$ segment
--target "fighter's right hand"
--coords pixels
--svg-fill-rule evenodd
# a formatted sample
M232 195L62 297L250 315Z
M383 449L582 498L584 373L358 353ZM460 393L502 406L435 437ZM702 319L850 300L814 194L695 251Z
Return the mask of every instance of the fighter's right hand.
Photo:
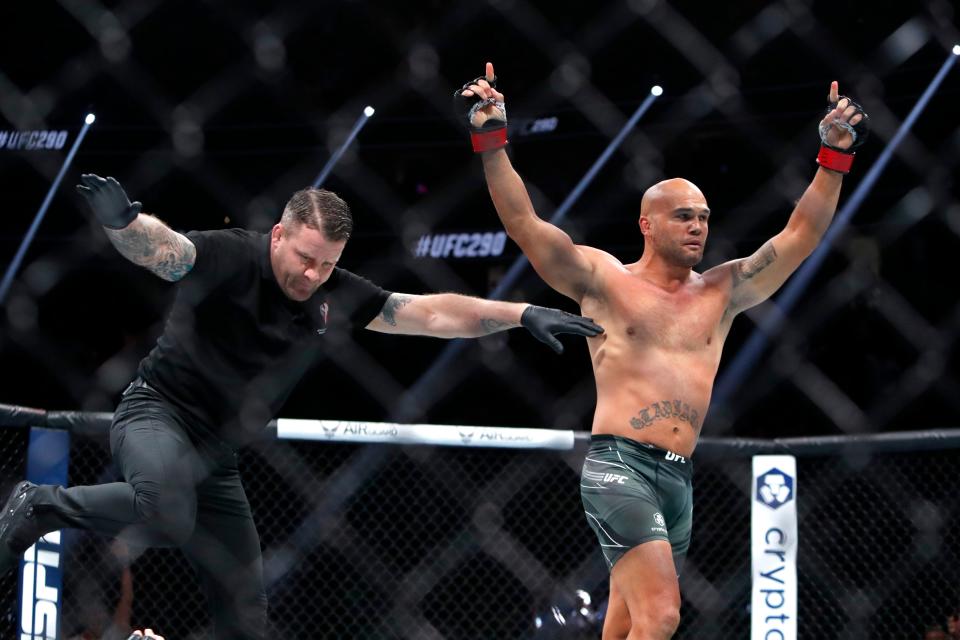
M108 228L116 230L126 228L139 214L143 206L139 201L131 203L123 189L116 179L109 177L105 179L93 174L83 174L80 179L81 184L76 187L78 192L84 197L88 205L101 224Z
M454 107L457 117L463 122L470 132L475 152L482 152L501 148L507 144L507 118L503 94L496 90L496 78L492 63L486 62L485 74L466 83L454 93Z

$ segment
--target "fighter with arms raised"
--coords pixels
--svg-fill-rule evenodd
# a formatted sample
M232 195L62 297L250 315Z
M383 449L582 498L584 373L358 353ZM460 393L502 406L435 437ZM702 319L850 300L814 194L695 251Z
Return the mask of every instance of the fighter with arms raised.
M504 227L549 286L578 303L583 313L606 327L603 334L587 339L598 393L590 447L582 471L581 494L587 520L596 533L611 573L609 602L603 639L659 640L671 637L679 625L680 598L678 576L690 539L692 519L691 460L708 408L724 342L735 315L769 298L814 250L834 217L844 174L850 170L855 150L865 140L867 116L855 102L839 95L837 81L830 84L828 109L820 124L821 148L816 175L796 205L784 229L761 246L752 256L727 262L700 273L692 269L702 260L711 214L704 196L694 184L682 178L667 179L650 187L642 197L638 224L645 243L640 259L627 265L603 250L574 243L564 231L538 217L522 181L506 155L506 112L492 64L487 62L485 75L465 84L454 96L459 114L470 129L475 152L480 153L490 195Z

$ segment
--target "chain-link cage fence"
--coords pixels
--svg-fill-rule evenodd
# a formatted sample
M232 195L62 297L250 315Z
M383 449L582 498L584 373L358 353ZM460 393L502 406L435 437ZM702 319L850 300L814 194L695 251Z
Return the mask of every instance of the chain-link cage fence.
M0 70L0 163L10 215L0 220L0 251L10 258L59 168L89 105L100 113L21 267L0 317L0 354L11 369L3 402L108 411L158 334L171 290L122 259L70 195L78 173L92 170L117 176L132 196L176 229L271 228L292 191L310 183L343 140L367 103L378 110L328 181L353 207L358 226L342 264L393 290L415 293L447 290L486 296L518 252L511 242L492 252L500 228L462 129L451 114L449 94L489 59L497 61L513 124L510 148L540 214L548 218L657 82L667 90L577 201L564 227L575 239L631 262L640 252L636 216L642 191L660 178L685 175L701 186L714 212L705 266L749 254L780 229L815 170L816 122L829 81L836 78L872 115L873 131L843 189L844 200L895 133L948 50L960 39L949 0L873 5L792 0L714 8L694 1L631 0L575 5L512 0L407 6L388 3L91 3L11 3L5 24L13 24L0 46L0 58L19 61ZM953 72L912 130L765 360L727 403L711 413L706 430L752 437L773 420L792 435L941 427L958 408L959 309L939 260L960 248L960 209L955 178L960 147L954 108L958 75ZM318 411L316 393L306 390L291 397L287 415L464 422L537 425L581 428L589 422L594 393L583 355L576 366L532 366L544 355L517 339L492 339L427 384L421 378L440 346L370 338L328 363L335 375L310 374L302 387L314 390L342 377ZM426 244L474 232L492 240L489 256L423 255ZM529 272L507 296L564 305ZM19 132L67 131L63 149L21 148ZM765 312L763 306L734 322L726 351L734 351ZM36 25L57 30L41 46ZM405 392L415 385L417 402L405 402ZM391 365L400 350L404 366Z
M109 411L160 332L172 289L122 259L68 193L79 172L111 174L174 229L270 228L292 191L310 183L339 146L365 104L378 112L337 165L327 184L351 203L358 225L342 264L394 291L489 294L519 251L503 234L448 97L487 58L497 62L511 115L510 151L540 214L548 218L657 82L667 90L578 200L563 228L574 238L631 262L642 249L635 221L642 191L661 178L684 175L702 187L714 212L704 266L747 255L780 229L813 173L817 120L828 81L834 78L870 112L874 129L843 189L842 203L898 129L946 53L960 38L955 3L945 0L881 5L800 0L708 5L692 0L623 0L581 4L499 0L442 3L60 2L6 4L0 51L0 171L7 212L0 222L0 254L11 257L55 176L90 104L99 115L22 265L0 316L3 402ZM575 491L560 490L578 467L567 455L271 443L244 452L245 477L263 540L277 633L304 629L310 620L331 637L469 637L486 623L495 637L522 637L535 611L587 584L601 602L605 572L581 519ZM707 420L704 433L742 436L824 434L939 427L952 424L960 407L960 309L945 260L960 248L958 83L955 71L938 91L759 366ZM361 333L329 335L327 357L288 400L287 415L584 429L596 397L583 345L570 343L564 360L548 360L540 345L515 334L485 337L436 370L442 344ZM206 611L186 563L176 551L150 550L125 571L128 550L83 535L67 537L66 634L106 625L133 586L132 620L203 637ZM747 553L715 552L747 544L747 508L733 505L746 492L747 463L698 456L697 536L684 579L684 637L745 633ZM834 617L826 634L855 638L896 608L879 606L882 562L837 593L853 623ZM111 479L103 443L74 441L71 484ZM506 296L552 306L568 305L528 271ZM930 587L929 609L900 607L906 637L955 593ZM725 351L735 352L771 309L762 305L734 322ZM886 475L861 486L838 465L818 472L838 479L837 494L882 485ZM476 235L490 253L467 259L440 247ZM852 567L860 555L877 550L872 540L838 560L822 549L817 566ZM29 148L30 132L54 132L53 148ZM827 592L804 568L807 546L801 552L801 579ZM931 512L928 502L897 506Z
M798 589L798 639L825 639L922 638L926 627L938 624L946 628L946 619L960 605L960 535L956 527L960 499L951 479L959 457L956 449L910 452L908 443L903 452L874 452L853 446L845 451L820 452L812 447L797 457ZM677 637L714 639L750 637L750 504L752 493L749 457L736 457L731 448L719 447L695 457L695 521L690 559L680 580L683 599L682 623Z
M581 443L572 452L323 443L264 440L241 452L241 469L262 541L270 607L271 638L459 639L598 638L607 590L607 570L579 501L579 472L585 449ZM942 624L960 602L960 499L953 483L956 449L918 451L878 452L861 445L809 447L798 457L798 637L808 640L898 638L922 638L926 625ZM91 533L66 533L61 638L122 638L132 625L154 625L174 640L211 638L205 601L189 565L177 550L135 550ZM694 459L695 520L691 550L681 578L682 622L676 638L719 640L745 638L750 631L750 455L743 442L715 440ZM70 484L96 483L116 479L104 440L75 436L71 448ZM21 431L3 428L5 477L16 476L25 445ZM563 627L550 619L552 606L567 614L579 588L592 595L589 613ZM375 462L369 475L350 473L350 464ZM3 605L16 601L10 578Z
M6 495L13 485L24 473L24 464L28 443L28 432L21 429L0 429L0 490ZM5 637L12 637L16 631L17 576L12 572L0 577L0 598L2 598L3 608L2 618L0 618L0 630Z

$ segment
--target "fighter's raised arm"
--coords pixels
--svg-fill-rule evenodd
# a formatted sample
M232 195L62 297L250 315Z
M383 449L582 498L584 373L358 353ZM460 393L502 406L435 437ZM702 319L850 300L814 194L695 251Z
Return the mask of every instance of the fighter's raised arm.
M487 62L484 76L465 84L455 95L457 110L470 130L475 152L482 154L483 165L489 191L498 214L508 234L521 248L539 275L554 289L578 302L590 287L594 268L588 250L575 244L565 232L540 218L536 213L522 180L513 168L504 148L506 144L506 113L503 94L497 91L493 65Z
M77 190L85 199L91 210L103 226L111 242L123 256L135 264L146 268L158 276L169 281L178 281L192 269L196 256L196 247L187 237L171 229L160 220L152 216L140 213L142 206L140 202L130 202L125 192L116 179L109 177L105 179L93 174L83 174Z
M856 103L839 95L837 83L831 85L828 110L820 125L820 169L795 208L785 228L749 258L728 262L701 274L693 269L702 261L712 215L705 196L693 182L678 176L656 182L645 191L639 206L638 228L643 240L641 256L627 264L599 249L575 245L566 234L538 218L522 183L506 156L506 112L490 63L484 76L464 85L456 94L460 116L470 130L474 151L482 154L489 189L501 220L546 282L579 302L582 312L597 319L607 329L601 339L588 341L597 392L589 450L584 458L580 489L586 522L594 531L611 574L608 606L602 635L605 640L669 640L679 627L681 599L678 579L692 539L693 503L691 456L699 439L733 315L769 297L817 246L835 214L843 175L852 165L853 152L865 138L867 117Z
M843 175L849 171L856 149L866 140L868 117L856 102L838 94L838 84L835 80L831 85L828 98L830 107L819 125L822 147L817 160L820 166L812 182L797 203L784 229L763 245L750 257L729 262L714 268L720 271L729 271L731 290L728 310L734 314L763 302L781 287L786 280L815 249L832 221L837 207Z

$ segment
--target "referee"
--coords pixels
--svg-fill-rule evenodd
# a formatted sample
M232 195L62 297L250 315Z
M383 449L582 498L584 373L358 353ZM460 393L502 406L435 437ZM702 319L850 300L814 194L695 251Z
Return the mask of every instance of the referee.
M41 535L67 526L120 537L138 547L181 547L195 568L207 596L217 640L266 639L267 603L263 582L260 541L237 466L237 448L252 439L277 412L300 379L322 355L326 332L349 324L380 332L448 338L477 337L521 326L559 352L563 349L555 334L597 335L603 330L588 319L553 309L446 294L410 295L389 292L337 265L353 228L348 204L332 192L310 188L296 192L286 205L280 221L266 234L237 229L178 233L131 202L116 179L83 174L78 188L118 251L130 261L179 286L163 335L139 366L136 378L127 387L115 412L110 435L111 451L125 481L67 488L19 482L0 516L0 576Z

